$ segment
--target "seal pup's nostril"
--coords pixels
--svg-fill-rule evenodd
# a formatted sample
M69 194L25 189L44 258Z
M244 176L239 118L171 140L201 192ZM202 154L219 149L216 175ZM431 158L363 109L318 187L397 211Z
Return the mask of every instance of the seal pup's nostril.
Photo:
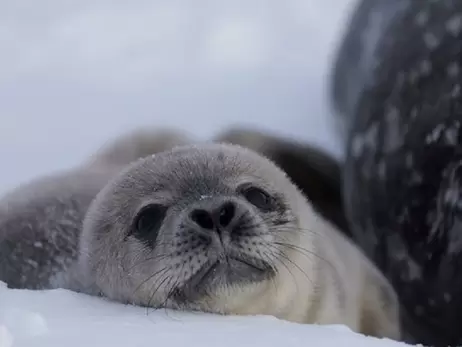
M231 222L234 219L236 210L235 205L231 202L227 202L221 206L218 211L218 220L221 227L227 227Z
M209 211L202 209L194 209L190 214L190 219L203 229L213 230L215 226L215 224L211 214Z

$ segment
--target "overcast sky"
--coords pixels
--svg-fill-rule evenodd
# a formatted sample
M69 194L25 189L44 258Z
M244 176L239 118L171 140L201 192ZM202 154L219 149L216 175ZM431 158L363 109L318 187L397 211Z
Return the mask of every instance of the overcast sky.
M354 0L162 0L107 1L103 0L13 0L0 2L0 145L0 193L32 178L75 165L106 141L123 132L141 126L167 125L184 127L203 139L230 124L258 126L282 134L318 144L335 154L340 152L333 136L325 95L325 81L334 48Z

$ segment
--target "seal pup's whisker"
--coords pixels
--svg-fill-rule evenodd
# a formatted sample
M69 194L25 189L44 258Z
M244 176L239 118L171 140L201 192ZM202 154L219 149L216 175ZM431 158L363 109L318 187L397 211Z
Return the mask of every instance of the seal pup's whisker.
M150 275L139 284L135 289L133 293L134 294L136 294L137 291L141 289L141 287L156 276L162 276L168 272L168 267L164 267Z
M290 274L291 274L295 281L295 285L297 283L296 278L292 272L294 270L290 267L294 267L299 271L305 276L307 280L314 284L313 279L309 277L308 273L301 267L287 256L284 252L276 248L276 246L272 245L267 245L268 248L272 247L275 249L271 251L278 256L276 258L275 256L275 261L280 261L286 268ZM284 261L289 262L291 266L287 266Z

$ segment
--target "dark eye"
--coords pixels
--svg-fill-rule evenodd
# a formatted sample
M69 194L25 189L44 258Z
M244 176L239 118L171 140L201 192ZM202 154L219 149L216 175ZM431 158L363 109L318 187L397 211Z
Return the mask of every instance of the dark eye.
M156 240L159 230L161 227L167 211L167 207L157 204L151 204L141 209L134 221L132 233L136 238L154 248L154 243Z
M242 195L252 204L259 209L263 211L269 211L273 210L274 206L273 200L270 195L263 190L259 188L255 187L248 187L242 190Z

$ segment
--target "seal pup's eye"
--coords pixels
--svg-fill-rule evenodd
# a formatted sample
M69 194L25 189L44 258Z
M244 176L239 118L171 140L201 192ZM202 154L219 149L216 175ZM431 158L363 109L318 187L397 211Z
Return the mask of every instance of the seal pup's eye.
M132 234L139 239L153 247L158 234L158 232L161 227L167 211L167 207L157 204L152 204L142 208L141 210L135 218L132 229Z
M274 202L271 196L263 190L259 188L253 186L249 186L241 190L242 195L252 204L259 209L263 211L270 211L274 209Z

